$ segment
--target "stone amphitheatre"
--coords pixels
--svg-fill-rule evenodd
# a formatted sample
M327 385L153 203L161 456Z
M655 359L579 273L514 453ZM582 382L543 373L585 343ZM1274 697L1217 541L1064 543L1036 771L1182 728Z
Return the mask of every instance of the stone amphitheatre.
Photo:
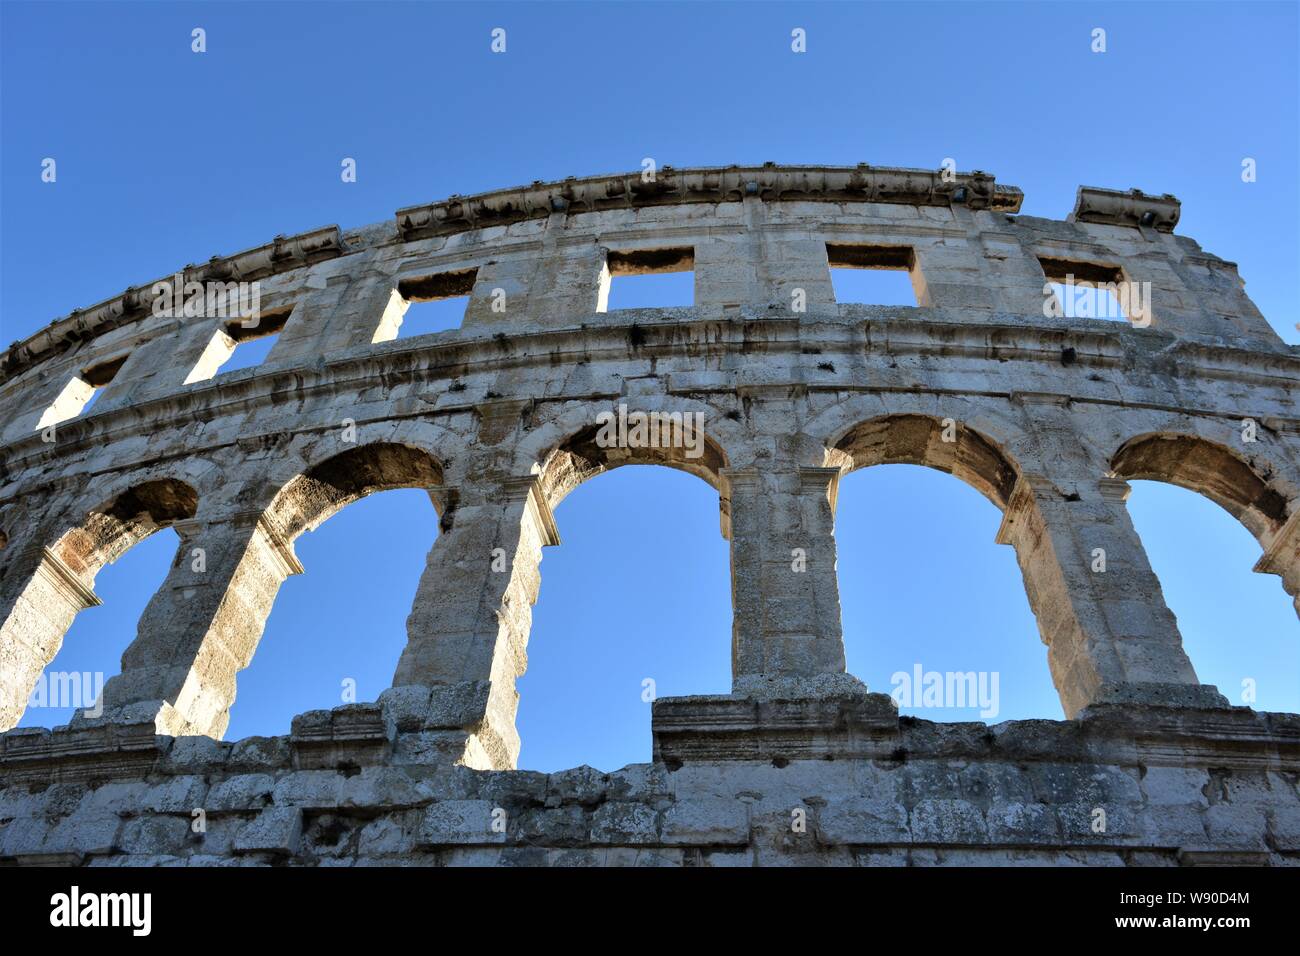
M1200 492L1238 518L1263 550L1255 570L1300 593L1300 350L1284 344L1245 294L1236 267L1175 232L1181 206L1175 197L1083 187L1064 221L1019 215L1023 193L982 172L762 165L569 179L413 206L365 229L321 228L183 270L186 283L258 283L260 321L156 314L152 281L60 320L3 353L0 391L0 864L423 865L1300 864L1300 715L1258 712L1199 682L1125 505L1131 479L1158 479ZM714 487L731 558L733 683L710 696L659 699L652 704L653 761L616 770L518 771L515 714L544 549L561 545L552 509L578 485L608 469L641 462L683 469ZM931 466L970 484L1003 511L997 542L1014 547L1047 657L1067 719L945 724L900 716L892 700L845 673L834 534L837 481L848 472L884 462ZM364 495L411 486L427 490L440 517L392 685L376 701L299 714L287 736L222 741L235 693L283 580L302 571L293 541ZM13 728L76 613L96 603L95 574L155 530L175 528L181 548L103 693L102 712L55 729ZM1130 323L1050 315L1046 283L1069 278L1148 289L1150 313ZM693 270L693 307L605 310L612 275ZM694 455L675 442L598 442L598 421L620 407L703 423ZM917 307L837 304L831 267L906 269ZM461 329L398 338L409 302L467 295ZM261 366L213 375L244 339L278 335Z

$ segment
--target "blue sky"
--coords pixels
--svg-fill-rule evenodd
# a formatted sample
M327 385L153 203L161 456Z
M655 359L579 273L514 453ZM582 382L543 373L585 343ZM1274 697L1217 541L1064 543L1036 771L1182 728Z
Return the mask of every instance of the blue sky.
M1024 214L1064 218L1079 184L1175 193L1184 203L1179 231L1239 265L1249 293L1285 341L1298 343L1297 17L1295 4L527 4L6 4L1 5L0 343L25 337L53 319L185 265L331 222L350 227L389 218L399 206L541 179L639 168L643 157L678 166L772 161L937 167L946 156L1025 189ZM588 763L607 769L650 756L649 707L640 697L645 677L664 695L728 690L730 616L726 544L718 534L716 494L701 481L663 468L631 467L592 480L557 509L564 546L546 551L527 674L520 682L521 765L543 770ZM1061 714L1011 548L994 545L998 511L955 478L918 468L885 465L845 479L836 526L849 669L882 691L898 669L999 671L1001 719ZM363 701L386 687L404 640L404 620L437 525L426 495L406 490L358 502L297 543L307 573L283 587L256 659L242 676L229 736L286 732L294 712L339 704L342 679L354 678ZM1259 547L1226 513L1190 492L1139 482L1129 503L1200 676L1238 700L1243 678L1259 680L1259 708L1300 711L1300 626L1277 578L1250 573ZM101 572L96 587L106 606L82 613L53 668L114 672L146 600L163 579L176 539L164 531ZM649 291L615 291L614 307L682 294L671 278ZM24 724L59 725L67 712L33 709ZM913 711L934 719L977 719L975 710ZM489 52L491 28L507 29L507 53ZM206 29L208 53L190 52L190 30ZM339 181L342 158L357 159L357 183ZM807 30L808 53L790 52L792 28ZM57 183L40 182L42 158L57 159ZM1093 27L1107 30L1107 53L1089 51ZM1257 160L1258 182L1241 182L1242 158Z

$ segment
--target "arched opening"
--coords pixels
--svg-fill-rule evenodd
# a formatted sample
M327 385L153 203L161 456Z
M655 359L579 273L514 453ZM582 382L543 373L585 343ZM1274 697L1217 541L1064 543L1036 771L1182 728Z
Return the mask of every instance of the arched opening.
M1128 479L1148 479L1167 482L1204 495L1236 518L1259 540L1281 528L1287 517L1285 498L1268 484L1267 480L1239 456L1225 446L1194 436L1159 433L1139 436L1127 441L1112 458L1112 471L1115 476Z
M345 506L361 498L383 491L405 488L423 489L433 495L443 482L442 467L428 452L404 444L379 443L359 446L337 454L313 466L290 481L278 494L267 513L291 540L303 532L313 530Z
M719 532L717 487L724 458L719 447L701 437L699 457L688 457L682 448L602 447L591 430L572 438L547 458L542 476L564 543L547 552L543 587L534 610L528 669L519 680L518 728L522 743L519 766L549 772L585 764L609 771L651 758L650 702L657 697L727 692L731 683L729 545ZM627 464L669 467L620 467Z
M399 444L374 444L351 449L315 465L287 484L268 511L268 518L291 539L305 574L288 578L280 588L251 663L239 676L239 694L232 708L228 738L287 733L292 717L305 711L375 700L391 683L393 671L407 640L406 622L425 561L438 533L437 489L442 485L442 467L426 451Z
M115 561L104 567L95 577L94 592L103 603L86 608L71 623L54 658L42 672L27 701L27 708L18 726L52 728L68 724L78 712L97 717L103 688L109 679L121 671L121 655L136 636L138 622L151 597L163 583L181 544L175 532L166 527L137 544Z
M198 501L197 491L176 479L158 479L135 485L90 510L79 524L63 533L53 545L27 557L31 565L18 573L14 592L6 598L6 613L0 633L0 641L6 649L0 680L0 729L18 725L51 727L64 725L80 710L94 717L105 682L121 670L120 656L134 636L140 613L179 556L176 533L156 534L194 516ZM109 564L118 565L101 577L101 571Z
M1295 611L1271 575L1254 573L1251 569L1272 571L1293 579L1283 556L1275 567L1260 560L1263 549L1276 541L1287 520L1286 500L1262 473L1229 448L1197 437L1177 434L1149 434L1126 441L1111 461L1114 475L1133 481L1128 507L1171 610L1176 614L1186 652L1203 683L1215 684L1231 703L1268 711L1300 712L1300 643L1296 639Z
M552 508L556 508L571 491L597 474L627 464L661 464L683 471L707 481L715 490L720 487L722 470L726 467L725 455L717 444L705 435L701 412L645 412L622 409L570 438L548 456L542 469L543 487ZM658 415L656 428L652 437L648 420L638 416Z
M905 414L854 426L836 445L827 460L846 472L838 488L835 533L847 669L875 691L893 694L902 714L943 721L1061 718L1062 711L1014 550L994 543L1003 513L1017 480L1016 468L990 440L954 421ZM936 471L962 479L953 482Z

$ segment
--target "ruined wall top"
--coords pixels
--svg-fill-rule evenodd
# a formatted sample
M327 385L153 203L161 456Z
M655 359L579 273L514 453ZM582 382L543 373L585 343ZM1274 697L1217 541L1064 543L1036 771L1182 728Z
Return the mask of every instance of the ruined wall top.
M873 205L911 206L914 215L885 214L891 220L951 221L951 216L927 217L923 211L959 208L1003 214L1019 213L1023 196L1019 188L998 183L993 175L980 171L967 173L883 167L786 166L769 163L758 166L677 169L666 165L649 178L641 172L565 179L409 206L398 210L390 229L382 222L343 234L336 224L289 236L279 235L266 244L178 270L184 282L253 281L297 271L329 259L358 255L372 245L397 245L425 238L450 236L545 219L557 213L574 218L586 213L701 204L742 203L748 196L766 203L834 203L840 208L820 212L827 223L853 219L855 210L871 217ZM11 344L0 359L0 381L16 377L34 365L148 314L155 284L172 280L170 274L69 314L23 340ZM1174 196L1080 187L1073 212L1064 222L1171 233L1179 220L1180 204ZM1186 264L1232 271L1234 265L1202 252L1189 240L1179 242ZM1110 230L1090 230L1073 236L1106 247L1129 238ZM686 215L703 228L709 224L698 213ZM1042 230L1049 221L1029 219L1030 228ZM486 245L505 237L484 235L480 238ZM716 217L724 223L731 220L720 211Z
M392 219L355 229L319 228L196 265L64 317L7 350L0 359L0 443L6 468L51 451L36 438L40 428L74 419L95 394L92 420L168 396L186 395L211 378L241 340L276 333L270 357L254 373L220 375L220 386L369 355L397 336L409 303L462 295L468 302L460 329L421 338L414 348L475 347L473 343L642 323L780 320L860 326L863 320L925 326L918 334L935 336L944 324L1052 335L1067 329L1082 337L1138 334L1145 348L1197 350L1217 368L1293 380L1296 350L1285 346L1247 296L1234 264L1204 251L1194 240L1173 234L1181 209L1175 197L1080 187L1073 211L1063 222L1019 215L1023 194L986 173L871 167L769 165L655 170L529 185L401 208ZM611 276L682 270L694 271L694 302L687 308L606 312ZM256 285L260 324L251 332L227 316L159 310L161 291L194 287ZM834 267L897 269L910 275L916 306L875 306L837 302L829 274ZM1125 323L1054 315L1051 283L1106 284L1124 293Z

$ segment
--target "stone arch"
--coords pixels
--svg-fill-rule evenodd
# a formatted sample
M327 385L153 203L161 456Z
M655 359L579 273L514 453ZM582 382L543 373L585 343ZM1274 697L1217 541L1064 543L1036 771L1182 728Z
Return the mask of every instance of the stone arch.
M1227 446L1198 435L1160 430L1136 436L1124 442L1110 459L1113 476L1126 479L1146 479L1163 481L1200 493L1222 507L1237 519L1263 544L1278 532L1287 521L1289 511L1287 499L1270 484L1270 478Z
M850 427L837 437L827 451L826 465L841 468L843 474L877 464L910 464L926 466L954 475L981 493L1001 510L1005 510L1015 489L1019 474L1018 466L989 437L955 420L950 423L933 415L903 413L873 418Z
M515 718L519 701L514 681L525 672L532 608L539 594L541 549L560 543L551 508L584 481L604 471L630 463L661 464L691 472L719 489L727 459L718 440L702 435L699 456L688 455L686 447L610 448L597 441L599 410L586 403L575 403L516 432L514 425L507 431L518 439L506 446L504 433L473 448L459 466L460 481L445 488L444 534L430 556L408 623L408 644L394 676L393 700L428 699L424 728L445 746L455 746L470 767L513 768L520 748ZM648 396L642 410L651 411L662 400ZM685 403L679 411L701 411L699 404Z
M709 426L711 416L723 417L716 412L694 403L676 404L669 398L650 396L627 401L629 415L640 411L678 417L673 419L658 419L659 423L672 422L671 429L679 419L687 431L683 444L662 441L647 445L609 443L602 438L603 424L591 424L596 415L589 409L582 415L570 415L558 425L572 430L558 441L552 434L550 446L538 455L537 487L549 511L557 508L579 487L607 473L629 466L657 466L686 474L705 483L716 494L724 529L728 526L729 482L727 477L730 461L721 436ZM727 632L710 630L703 636L705 642L719 641L712 649L717 654L727 655ZM672 507L676 499L652 492L644 501L644 507ZM708 497L703 509L712 510L712 497L691 479L690 493ZM708 564L712 571L726 573L727 563L724 550L722 560ZM703 427L696 433L690 431L693 413L703 415ZM574 682L560 692L566 696L582 690L583 684ZM600 406L599 411L609 411L614 415L613 430L618 428L618 407ZM617 534L624 546L637 547L637 539ZM690 533L699 533L699 525L693 515ZM540 579L535 582L534 598L541 593ZM714 535L711 519L704 532ZM582 758L596 763L587 752ZM564 524L561 520L557 532L563 533ZM556 633L553 627L549 632L552 642ZM724 584L718 594L728 594ZM595 567L584 560L584 569ZM710 558L717 558L719 554L711 551ZM521 668L514 677L524 676ZM712 689L725 691L725 686ZM599 713L593 708L588 714Z
M199 493L191 484L172 477L156 477L133 481L125 480L123 488L89 507L48 547L37 541L15 560L17 573L7 574L0 595L0 711L0 729L11 727L21 718L27 699L38 678L58 652L77 612L100 603L93 590L95 576L105 564L115 561L136 544L161 529L193 519L199 504Z
M1279 469L1260 464L1261 459L1249 460L1227 446L1203 436L1176 431L1156 431L1135 436L1122 443L1111 459L1112 474L1119 478L1156 480L1173 484L1205 496L1237 519L1257 540L1264 552L1252 570L1280 576L1286 593L1292 597L1298 616L1300 611L1300 511L1286 496Z
M267 515L275 526L291 540L304 532L315 529L348 504L374 493L401 488L421 488L429 490L435 507L441 514L443 502L435 490L443 485L444 477L443 466L429 451L409 444L377 441L334 454L303 469L280 488L267 510Z
M138 636L123 658L123 673L105 685L105 712L110 716L145 710L154 715L160 733L222 735L229 721L229 710L236 697L236 674L251 663L281 584L289 576L303 572L291 545L299 534L316 527L351 502L378 491L404 487L437 488L442 482L442 467L428 450L400 443L373 440L295 467L295 473L281 484L265 507L239 507L257 492L252 490L219 507L213 507L185 526L181 545L186 555L200 550L205 555L201 569L189 561L180 561L142 616Z
M902 464L925 467L953 476L980 494L1005 516L1021 483L1021 468L1016 458L996 439L943 410L921 412L908 409L876 415L861 421L843 425L826 441L825 465L839 470L839 477L877 465ZM1037 618L1043 609L1022 561L1022 582L1032 611Z
M721 492L723 486L722 475L727 466L727 457L720 444L706 434L692 437L689 442L698 448L699 455L689 455L687 448L679 446L623 447L604 445L599 439L602 426L593 424L570 436L545 455L541 465L541 487L552 509L582 483L601 473L627 464L657 464L681 470L700 478Z
M136 544L160 529L195 516L198 506L198 493L191 485L173 478L158 478L133 485L88 512L84 521L64 534L50 549L65 565L90 582L103 565L114 561Z

